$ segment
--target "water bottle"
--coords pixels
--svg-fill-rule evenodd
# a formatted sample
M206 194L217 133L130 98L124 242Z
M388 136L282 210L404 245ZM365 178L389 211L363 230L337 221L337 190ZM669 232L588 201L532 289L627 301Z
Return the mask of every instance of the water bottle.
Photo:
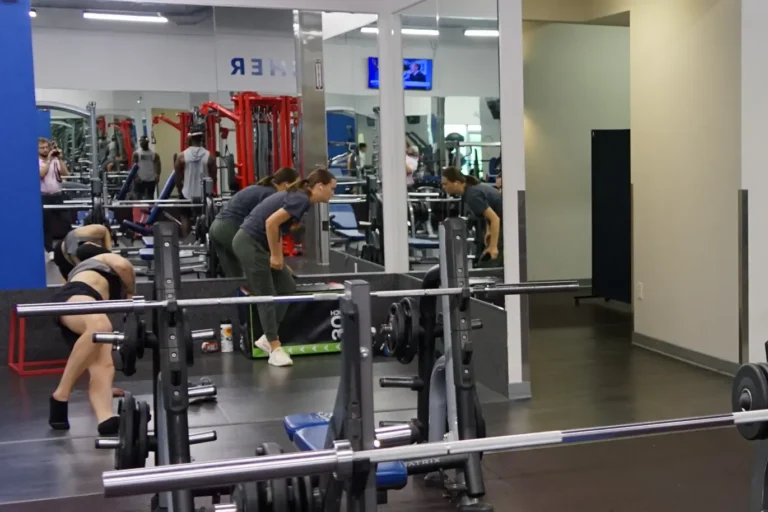
M234 351L233 336L233 328L232 324L230 320L222 320L220 323L220 344L222 353L229 353Z

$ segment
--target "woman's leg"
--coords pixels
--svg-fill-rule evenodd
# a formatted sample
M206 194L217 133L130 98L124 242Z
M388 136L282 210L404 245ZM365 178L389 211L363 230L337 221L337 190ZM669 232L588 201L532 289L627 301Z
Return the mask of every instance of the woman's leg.
M112 332L112 326L107 316L102 314L80 315L64 316L60 318L61 324L79 336L74 344L58 386L51 396L49 424L55 429L69 430L68 415L68 402L73 389L79 377L98 359L99 351L105 347L111 349L110 345L102 346L93 343L92 334L96 332ZM95 300L89 296L73 296L67 302L90 302Z
M119 422L113 413L112 405L113 391L112 386L115 374L115 370L112 355L112 346L107 344L97 346L97 354L88 370L90 377L88 393L91 405L99 423L99 435L113 435L117 433Z
M226 277L238 277L244 275L238 259L232 248L232 243L235 235L237 234L238 228L231 223L220 220L215 220L211 226L210 231L210 236L220 263Z
M278 295L293 295L296 291L296 285L291 272L286 266L281 271L272 270L272 277L277 296ZM286 303L275 304L276 314L276 318L278 330L289 308L290 304Z

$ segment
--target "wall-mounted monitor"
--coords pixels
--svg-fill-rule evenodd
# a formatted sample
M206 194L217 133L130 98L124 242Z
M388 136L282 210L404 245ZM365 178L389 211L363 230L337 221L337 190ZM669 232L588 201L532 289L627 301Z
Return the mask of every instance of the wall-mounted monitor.
M409 90L432 90L433 70L433 63L432 59L403 59L403 79L404 89ZM378 57L369 57L368 62L368 87L372 89L379 89L379 80Z

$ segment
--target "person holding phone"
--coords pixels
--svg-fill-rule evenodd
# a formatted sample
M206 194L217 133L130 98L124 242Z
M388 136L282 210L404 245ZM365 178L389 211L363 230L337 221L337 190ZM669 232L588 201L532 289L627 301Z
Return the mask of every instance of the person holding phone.
M55 142L51 142L44 138L38 138L39 174L41 186L42 205L51 204L63 204L62 185L62 176L69 176L69 171L61 156L61 152ZM43 210L44 248L50 260L53 252L53 239L54 229L61 218L61 211L55 210Z

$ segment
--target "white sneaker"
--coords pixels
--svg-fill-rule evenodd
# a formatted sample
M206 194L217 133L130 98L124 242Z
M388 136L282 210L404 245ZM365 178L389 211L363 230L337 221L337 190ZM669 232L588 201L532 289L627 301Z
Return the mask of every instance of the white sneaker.
M256 348L260 349L267 354L270 354L272 350L271 345L264 334L254 344Z
M293 366L293 361L289 355L282 347L278 347L278 348L271 352L268 363L271 365L279 367L289 366Z

